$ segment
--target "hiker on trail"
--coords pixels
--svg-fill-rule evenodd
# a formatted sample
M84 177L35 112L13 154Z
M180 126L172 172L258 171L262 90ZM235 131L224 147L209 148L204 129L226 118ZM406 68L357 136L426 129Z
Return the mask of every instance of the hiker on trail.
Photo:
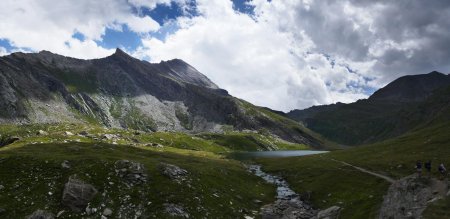
M446 169L443 163L441 163L438 167L438 170L441 174L443 179L445 177L446 173Z
M426 162L425 162L424 166L428 173L429 175L431 172L431 161L429 160Z
M419 162L418 160L416 164L416 168L418 176L419 177L421 177L422 169L422 163L419 159Z

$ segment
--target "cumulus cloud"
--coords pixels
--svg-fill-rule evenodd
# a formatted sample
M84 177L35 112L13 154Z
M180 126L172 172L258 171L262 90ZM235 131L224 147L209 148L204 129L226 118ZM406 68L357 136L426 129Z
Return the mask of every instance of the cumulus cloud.
M7 39L16 47L23 48L27 48L34 51L47 50L65 55L75 56L81 58L96 58L107 55L113 52L97 45L96 40L101 40L107 27L108 28L120 31L123 25L127 25L133 32L143 33L159 30L159 24L151 18L147 16L139 16L133 13L132 5L123 0L114 0L116 1L102 0L97 1L83 0L78 1L62 0L57 1L49 0L42 0L38 1L26 0L5 0L0 2L0 38ZM83 41L71 37L77 32L82 34L85 38Z
M436 70L446 72L450 71L448 60L450 52L450 2L442 0L438 1L403 0L395 1L346 0L340 1L325 0L321 1L308 0L298 1L276 1L254 0L255 10L262 18L279 26L280 30L294 33L302 32L311 38L315 46L313 52L324 53L347 62L372 63L372 67L363 71L358 69L358 73L374 78L371 84L376 87L380 87L398 77L407 74L418 74Z
M287 110L297 108L304 108L312 105L323 104L340 101L347 102L366 97L360 89L349 87L350 83L365 84L363 76L350 72L346 64L339 61L332 65L325 55L320 53L310 53L316 46L306 34L280 31L280 26L266 20L262 16L254 18L246 14L235 12L231 1L210 1L198 0L197 9L202 16L190 18L179 18L177 22L180 29L163 40L152 38L143 39L143 46L134 54L149 58L154 62L175 58L182 58L196 67L220 86L228 90L231 94L250 101L255 104L269 107L280 110Z
M37 51L44 49L66 55L82 58L103 57L113 52L98 45L103 38L107 28L120 31L124 25L141 36L142 46L132 53L136 56L153 61L181 58L194 66L232 94L256 104L286 111L291 109L338 102L350 102L366 97L372 91L401 76L409 74L421 74L435 70L450 73L450 1L442 0L431 1L411 0L385 1L357 0L284 0L280 1L252 0L246 3L254 10L249 14L237 12L231 0L80 0L75 3L69 0L54 1L50 0L2 0L0 4L0 39L7 39L16 47ZM160 4L168 6L175 2L183 10L196 11L195 15L186 13L175 20L166 21L161 26L145 13ZM83 40L74 38L73 34L78 32L85 36ZM11 52L0 48L0 54Z

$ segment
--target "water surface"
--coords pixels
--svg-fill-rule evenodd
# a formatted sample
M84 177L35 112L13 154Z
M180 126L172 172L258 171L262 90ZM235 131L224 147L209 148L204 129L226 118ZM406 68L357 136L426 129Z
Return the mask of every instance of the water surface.
M323 153L327 153L329 151L324 151L304 150L287 150L285 151L266 151L246 152L237 152L231 153L231 157L239 160L243 160L255 158L269 158L286 157L290 157L301 156L319 154Z

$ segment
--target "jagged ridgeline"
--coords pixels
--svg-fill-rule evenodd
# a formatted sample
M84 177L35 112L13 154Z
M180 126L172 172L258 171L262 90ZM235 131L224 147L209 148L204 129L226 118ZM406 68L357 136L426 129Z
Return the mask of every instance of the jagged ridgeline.
M305 128L298 123L284 117L266 108L257 107L249 103L229 95L227 91L220 88L206 77L184 61L177 59L154 64L136 59L118 49L113 55L102 59L86 60L70 58L44 51L37 53L16 53L0 58L0 123L26 124L31 123L95 123L108 127L133 129L147 131L211 132L251 130L272 134L289 141L319 147L324 144Z

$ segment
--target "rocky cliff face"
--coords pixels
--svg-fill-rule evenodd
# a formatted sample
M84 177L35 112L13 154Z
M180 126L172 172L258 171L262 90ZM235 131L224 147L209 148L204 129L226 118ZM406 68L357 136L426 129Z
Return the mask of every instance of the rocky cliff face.
M22 124L26 123L89 122L99 123L109 127L129 128L148 131L219 132L230 129L239 130L249 129L269 132L286 140L318 146L323 143L308 135L305 128L290 120L262 108L257 107L229 95L226 90L221 89L193 67L181 60L177 59L154 64L136 59L118 49L114 54L106 58L91 60L82 60L62 56L45 51L37 53L16 53L0 58L0 123L9 123Z

